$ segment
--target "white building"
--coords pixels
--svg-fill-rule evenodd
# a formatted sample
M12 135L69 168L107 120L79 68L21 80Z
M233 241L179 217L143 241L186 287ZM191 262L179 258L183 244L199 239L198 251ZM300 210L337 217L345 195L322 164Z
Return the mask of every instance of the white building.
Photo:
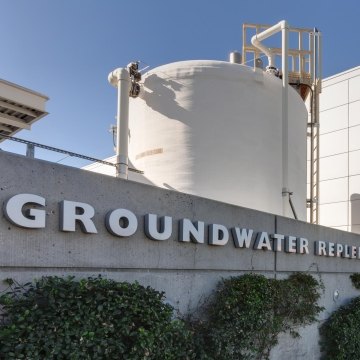
M324 79L322 93L320 97L320 212L320 224L342 230L360 233L360 66Z

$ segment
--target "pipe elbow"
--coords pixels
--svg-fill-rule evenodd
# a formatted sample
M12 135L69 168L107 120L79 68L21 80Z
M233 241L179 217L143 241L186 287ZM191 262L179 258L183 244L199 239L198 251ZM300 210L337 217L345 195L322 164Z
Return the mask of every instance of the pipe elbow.
M279 24L282 30L285 29L289 29L289 25L287 21L285 20L283 20L279 22Z
M261 43L261 42L258 38L256 33L251 39L251 41L252 45L261 51L267 56L269 65L271 67L275 66L274 65L274 55L271 50Z
M115 87L117 87L120 80L125 80L130 81L130 75L127 69L125 68L118 68L109 73L108 78L109 83Z
M253 45L255 46L258 45L260 41L258 40L257 35L253 35L251 39L252 46Z

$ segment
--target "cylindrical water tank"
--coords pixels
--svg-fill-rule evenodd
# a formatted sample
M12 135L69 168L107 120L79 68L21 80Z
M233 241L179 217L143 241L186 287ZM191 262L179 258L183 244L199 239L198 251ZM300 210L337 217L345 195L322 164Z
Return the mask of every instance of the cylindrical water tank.
M145 177L158 186L276 214L282 214L282 120L281 109L282 83L280 79L264 72L260 69L255 69L242 65L218 61L184 61L168 64L154 69L143 75L143 88L139 97L130 101L130 110L129 157L137 169L144 171ZM289 190L293 192L293 202L299 218L306 220L306 131L307 113L305 105L299 95L290 86L289 94Z

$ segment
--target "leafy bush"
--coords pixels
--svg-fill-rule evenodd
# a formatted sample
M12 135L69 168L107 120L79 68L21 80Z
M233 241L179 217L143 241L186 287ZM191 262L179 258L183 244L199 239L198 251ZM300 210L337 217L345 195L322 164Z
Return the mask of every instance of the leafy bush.
M195 356L192 350L191 334L185 327L182 321L173 319L173 307L163 303L163 295L149 287L145 288L137 283L121 283L101 278L90 278L77 281L73 278L45 277L33 284L27 284L24 289L9 281L10 291L0 297L0 302L3 306L4 319L0 329L0 359L7 359L125 359L191 359Z
M0 359L43 359L108 359L143 360L147 359L166 360L210 359L215 360L252 359L268 359L271 349L277 342L278 333L289 331L293 336L297 336L296 328L314 322L318 313L323 309L316 304L320 294L320 285L312 276L303 274L292 275L286 280L268 279L261 275L249 274L222 280L214 296L207 303L205 320L192 325L192 332L188 329L183 321L173 319L173 308L163 303L163 294L148 287L144 288L138 284L121 283L101 278L90 278L77 281L73 278L45 277L33 284L26 284L23 289L9 280L10 291L0 297L0 302L3 306L4 321L0 326Z
M360 273L355 273L351 275L350 274L350 278L354 287L359 290L360 290Z
M296 330L297 327L313 323L319 313L323 308L317 305L320 295L321 286L312 276L299 273L291 276L285 280L268 279L261 275L249 274L238 277L233 277L222 281L214 297L207 306L206 320L195 324L196 330L204 335L197 343L199 354L202 350L202 357L206 359L228 360L237 359L269 359L271 347L277 344L279 333L289 331L294 337L299 336Z
M321 339L321 347L324 354L324 358L330 360L356 360L360 359L360 297L357 297L348 304L341 307L330 316L328 320L324 323L320 329Z

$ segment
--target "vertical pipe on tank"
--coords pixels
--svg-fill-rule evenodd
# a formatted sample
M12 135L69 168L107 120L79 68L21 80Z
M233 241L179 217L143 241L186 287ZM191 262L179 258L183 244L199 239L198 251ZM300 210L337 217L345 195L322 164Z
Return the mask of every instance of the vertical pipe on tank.
M291 212L290 211L288 197L290 193L289 186L289 158L288 154L289 148L288 114L288 40L289 24L284 20L277 24L252 37L251 41L254 46L262 51L268 58L269 63L268 67L274 67L274 54L271 48L267 48L261 41L281 31L282 35L282 193L283 201L282 212L284 216L290 216Z
M289 185L289 142L288 119L288 35L289 27L286 21L281 21L282 43L282 161L283 175L282 180L283 186L282 190L283 202L283 216L289 216L289 206L288 195L290 194Z
M128 143L129 121L129 101L130 79L130 75L127 69L123 68L118 68L109 74L108 79L110 83L118 89L117 108L117 132L116 155L116 177L127 179L128 177Z

